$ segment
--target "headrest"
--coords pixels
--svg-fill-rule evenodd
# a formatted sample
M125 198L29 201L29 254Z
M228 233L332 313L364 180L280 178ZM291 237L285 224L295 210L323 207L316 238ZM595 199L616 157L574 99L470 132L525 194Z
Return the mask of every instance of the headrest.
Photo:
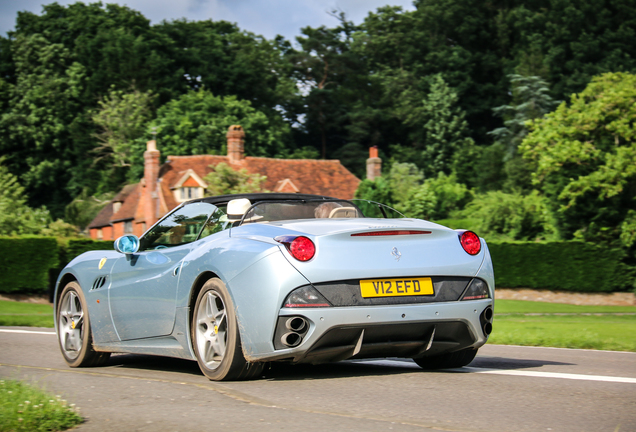
M235 199L228 202L227 209L227 216L229 221L240 221L243 216L251 206L251 203L249 199L243 198L241 199Z
M356 218L358 217L356 209L353 207L338 207L340 208L334 208L331 212L330 211L329 218Z

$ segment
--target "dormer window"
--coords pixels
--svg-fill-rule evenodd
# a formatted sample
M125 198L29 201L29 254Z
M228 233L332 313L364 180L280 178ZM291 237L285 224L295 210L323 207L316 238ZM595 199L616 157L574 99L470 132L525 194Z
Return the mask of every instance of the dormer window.
M191 169L189 169L181 176L179 180L172 188L175 200L178 202L184 202L190 200L204 197L205 188L207 188L207 184Z
M122 202L116 201L118 202L113 202L113 214L117 213L120 209L122 205Z
M197 198L202 198L203 196L203 188L199 187L181 187L180 189L179 187L181 201L185 201Z

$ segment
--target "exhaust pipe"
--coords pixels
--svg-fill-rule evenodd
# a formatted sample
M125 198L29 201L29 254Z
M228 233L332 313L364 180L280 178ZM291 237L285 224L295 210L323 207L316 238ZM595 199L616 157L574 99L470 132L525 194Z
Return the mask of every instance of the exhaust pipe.
M492 331L492 323L494 314L493 309L489 306L484 310L480 316L480 322L482 326L482 330L485 336L489 336Z
M295 348L302 344L305 337L308 333L310 331L311 321L305 317L296 315L297 316L279 316L278 319L273 340L274 344L274 348L278 350L282 349Z
M307 323L305 319L301 317L291 317L293 318L289 318L286 322L285 325L287 329L293 332L302 332L307 327Z
M302 339L301 335L297 333L293 332L288 332L281 337L281 343L287 347L292 348L297 346L301 343Z
M488 322L484 324L483 329L484 334L487 336L492 332L492 324Z

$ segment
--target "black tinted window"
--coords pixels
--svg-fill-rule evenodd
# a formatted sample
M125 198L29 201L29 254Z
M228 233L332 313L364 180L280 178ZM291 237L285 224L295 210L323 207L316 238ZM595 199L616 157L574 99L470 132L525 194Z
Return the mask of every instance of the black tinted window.
M141 238L141 243L140 250L150 250L181 245L195 241L198 237L209 216L218 209L214 205L200 202L186 205L166 217L158 223Z

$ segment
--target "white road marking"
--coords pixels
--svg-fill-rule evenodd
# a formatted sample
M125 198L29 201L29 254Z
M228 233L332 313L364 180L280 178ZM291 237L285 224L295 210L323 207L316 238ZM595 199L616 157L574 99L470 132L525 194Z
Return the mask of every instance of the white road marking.
M6 329L0 329L0 332L11 333L33 334L37 334L54 335L57 333L53 332L33 331L26 330Z
M503 375L512 376L520 376L540 378L550 378L605 382L626 383L636 384L636 378L607 376L589 375L565 373L547 372L501 369L480 368L472 367L464 367L455 369L447 369L455 372L470 373L477 373ZM366 361L362 360L357 363L376 365L380 366L401 367L407 368L420 369L417 364L406 361L384 360L376 360Z
M591 381L626 383L636 384L636 378L590 375L564 373L548 372L530 371L503 369L496 369L469 367L465 367L451 370L464 373L476 373L491 374L513 376L520 376L540 378L552 378ZM420 369L418 365L410 361L388 360L362 360L354 362L357 363L382 366L397 367ZM51 332L9 329L0 329L0 332L11 333L32 334L55 335L55 332Z
M533 371L511 370L489 369L483 368L463 367L460 371L464 370L469 373L479 373L505 375L524 376L528 377L551 378L569 379L574 380L594 381L636 384L636 378L605 376L562 373Z

